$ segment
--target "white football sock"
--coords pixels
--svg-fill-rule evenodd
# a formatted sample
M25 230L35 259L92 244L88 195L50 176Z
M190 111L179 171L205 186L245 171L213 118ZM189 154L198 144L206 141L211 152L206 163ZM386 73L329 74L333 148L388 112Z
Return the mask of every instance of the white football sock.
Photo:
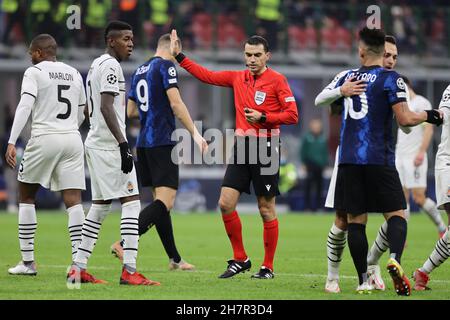
M83 208L81 204L80 204L67 208L68 218L68 226L69 234L71 242L72 254L72 262L75 259L77 252L79 246L81 242L82 233L82 229L85 217Z
M136 264L138 248L139 234L138 220L141 207L140 200L135 200L122 204L121 227L120 225L124 251L123 256L123 264L127 266L132 269L136 269Z
M377 234L376 240L374 242L369 252L367 260L368 265L378 265L379 260L380 258L383 254L389 247L389 243L387 237L387 229L388 225L386 220L380 228Z
M19 223L18 227L20 248L21 249L22 261L26 261L29 262L34 261L34 239L37 226L37 220L35 208L34 204L19 203L18 222Z
M423 273L424 272L428 274L432 272L436 268L440 266L450 255L449 240L448 238L450 234L448 230L447 230L443 237L437 241L436 245L433 251L429 257L420 269Z
M112 204L92 204L83 224L82 233L82 238L76 256L74 260L80 268L86 269L88 260L95 246L97 240L101 225L104 219L109 212Z
M422 208L427 214L437 227L439 232L443 232L446 230L446 226L438 209L435 202L429 198L427 198Z
M328 269L328 279L332 280L333 279L339 279L339 269L344 248L345 248L347 236L347 232L340 229L333 223L328 235L327 242L327 247Z

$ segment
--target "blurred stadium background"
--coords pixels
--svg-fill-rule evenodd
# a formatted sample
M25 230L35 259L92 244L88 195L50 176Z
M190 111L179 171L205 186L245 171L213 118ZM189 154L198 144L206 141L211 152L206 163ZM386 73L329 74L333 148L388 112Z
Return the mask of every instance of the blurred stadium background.
M449 81L450 55L450 3L444 0L349 1L267 0L189 0L88 0L80 1L36 0L0 0L0 135L3 139L2 160L19 95L23 72L31 63L26 51L30 40L39 33L51 33L59 43L59 59L74 66L85 76L93 59L104 51L103 28L110 19L125 20L134 27L135 50L129 61L123 63L124 74L128 79L137 66L153 55L156 40L160 35L176 28L183 42L184 50L188 55L211 69L244 69L242 50L245 39L250 35L257 34L265 36L269 41L273 55L270 66L287 76L299 108L300 118L299 125L282 128L283 163L291 164L285 171L293 177L293 181L283 180L285 191L279 201L279 211L297 212L317 208L322 210L339 135L340 119L330 115L328 108L319 109L314 106L314 97L340 70L359 66L356 34L370 16L366 12L368 5L377 4L381 9L382 25L387 33L395 36L398 42L399 58L397 70L412 80L417 93L425 96L436 107ZM234 111L232 90L202 84L179 68L181 92L194 120L203 120L203 128L217 128L223 131L234 127ZM176 207L176 211L215 211L225 166L221 165L193 165L181 167L181 181ZM309 124L315 118L323 122L323 132L327 145L327 152L323 156L326 166L324 171L320 202L305 208L305 169L300 155L302 138L307 134ZM0 207L15 211L16 198L14 184L16 174L2 163L0 179ZM434 159L440 135L440 129L436 129L429 151L429 196L434 199ZM68 5L79 5L81 9L81 30L69 30L66 26ZM42 208L61 208L61 200L58 196L41 189L37 205ZM238 210L258 212L253 196L244 195ZM138 132L135 121L128 124L129 139L133 142ZM26 144L29 134L29 127L22 135L22 147ZM90 189L83 194L84 201L90 201ZM86 135L88 128L84 125L81 132ZM150 192L144 192L144 200L148 199Z

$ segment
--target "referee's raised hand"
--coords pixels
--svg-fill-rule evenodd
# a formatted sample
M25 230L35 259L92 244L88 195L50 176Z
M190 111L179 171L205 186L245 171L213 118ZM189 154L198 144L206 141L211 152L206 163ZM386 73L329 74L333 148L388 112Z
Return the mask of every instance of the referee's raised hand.
M175 29L172 29L170 37L171 42L170 43L170 52L174 58L175 57L182 51L182 49L181 42L178 37Z

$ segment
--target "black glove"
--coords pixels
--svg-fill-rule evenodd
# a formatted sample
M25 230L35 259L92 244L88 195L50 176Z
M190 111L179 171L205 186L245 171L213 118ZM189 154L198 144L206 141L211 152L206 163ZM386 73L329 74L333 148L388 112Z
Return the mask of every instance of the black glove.
M435 126L439 126L443 123L443 119L441 117L441 115L437 110L433 109L431 110L425 110L425 111L427 114L427 118L426 122L433 124L437 125Z
M119 144L121 157L121 170L126 174L132 171L133 167L133 157L130 150L127 142L124 142Z

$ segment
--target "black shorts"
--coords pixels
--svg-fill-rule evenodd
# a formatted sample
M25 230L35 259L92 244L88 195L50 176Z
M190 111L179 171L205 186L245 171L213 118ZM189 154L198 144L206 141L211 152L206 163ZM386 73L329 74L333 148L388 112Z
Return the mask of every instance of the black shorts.
M137 162L136 166L140 182L143 187L169 187L174 189L178 189L179 179L179 168L178 164L173 162L171 158L171 153L174 146L170 145L166 146L161 146L149 148L137 148Z
M406 209L406 202L397 170L394 166L341 164L338 169L335 194L335 209L355 215L371 212L379 212L383 213Z
M270 138L240 137L236 137L233 149L233 153L228 163L222 186L235 189L242 193L243 192L250 194L250 184L252 181L256 196L265 196L270 197L280 195L278 187L280 155L279 150L280 144L279 137ZM245 155L241 154L245 149Z

